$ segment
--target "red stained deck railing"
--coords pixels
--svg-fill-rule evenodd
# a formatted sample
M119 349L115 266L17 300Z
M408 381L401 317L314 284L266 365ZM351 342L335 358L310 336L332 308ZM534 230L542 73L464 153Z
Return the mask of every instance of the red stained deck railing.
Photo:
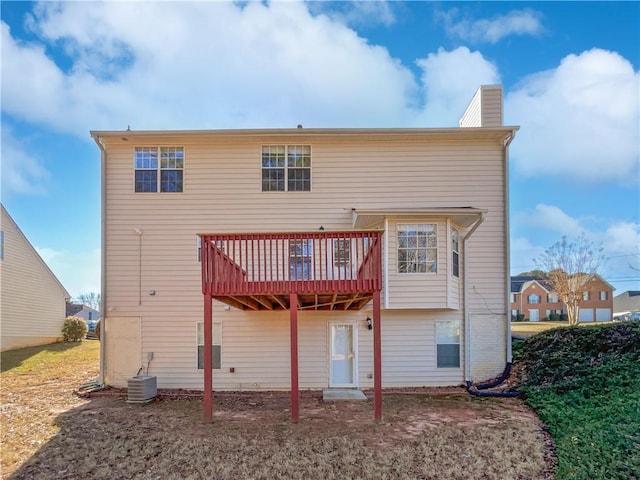
M349 231L343 232L250 233L238 234L201 234L202 285L204 294L209 293L215 298L227 296L248 296L298 294L351 294L380 291L382 287L381 231Z

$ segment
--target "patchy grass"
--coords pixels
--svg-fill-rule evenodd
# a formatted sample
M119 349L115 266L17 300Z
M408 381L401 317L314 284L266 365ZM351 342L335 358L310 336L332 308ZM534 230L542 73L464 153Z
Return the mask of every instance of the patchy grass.
M4 475L34 453L53 436L61 431L55 421L59 414L87 402L73 394L74 389L83 382L98 376L99 341L83 341L83 342L61 343L25 348L2 352L0 359L1 368L0 379L1 400L0 405L0 442L2 446L0 468Z
M552 322L548 321L530 322L526 322L511 322L511 330L512 334L524 337L528 337L547 330L555 328L568 326L568 322Z
M526 393L526 402L533 407L548 427L555 443L558 460L558 479L625 480L640 478L640 323L625 322L618 324L598 325L591 328L569 327L547 331L523 341L514 347L515 364L522 377L520 390Z
M461 389L449 389L438 393L392 392L384 395L384 422L374 423L372 402L323 402L319 392L302 392L300 424L290 423L289 395L285 392L215 394L214 403L214 423L204 425L201 397L184 392L162 391L156 401L144 405L126 404L123 391L107 390L86 400L74 397L71 391L83 381L92 377L97 367L97 354L90 360L73 360L68 357L69 349L57 352L66 364L55 368L55 355L42 365L43 377L38 374L38 368L18 374L9 370L2 373L3 387L14 396L23 384L12 382L25 376L32 379L31 398L22 396L3 407L3 417L11 419L11 431L2 430L3 456L3 473L13 480L37 478L152 479L216 478L235 479L338 479L349 478L372 479L526 479L537 480L553 478L554 458L543 426L535 414L520 400L470 397ZM63 375L50 382L46 380L46 372L63 370L72 376ZM99 342L84 342L71 350L84 351ZM36 416L23 415L23 408ZM38 415L37 404L45 413ZM21 450L22 443L32 446Z

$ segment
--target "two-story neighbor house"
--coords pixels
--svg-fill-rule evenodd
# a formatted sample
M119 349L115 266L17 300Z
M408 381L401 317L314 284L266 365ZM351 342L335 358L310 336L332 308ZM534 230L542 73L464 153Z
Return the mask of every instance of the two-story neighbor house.
M477 91L457 128L413 129L318 129L312 128L245 130L167 131L92 131L92 135L101 150L103 186L103 298L102 375L106 384L121 386L140 370L156 376L159 387L205 389L205 403L213 384L215 390L319 389L335 387L375 389L377 406L381 387L445 386L494 377L510 362L508 277L508 147L518 127L502 126L502 87L485 85Z
M565 313L563 304L555 293L548 281L543 278L532 276L512 276L510 280L511 287L510 298L511 317L513 321L519 317L534 321L539 321L553 314L561 314ZM580 306L579 317L580 322L611 321L613 313L613 287L597 274L585 276L584 280L587 284L582 302Z
M0 347L2 351L51 343L61 340L65 316L65 305L70 295L50 269L9 214L4 205L0 205L0 331Z

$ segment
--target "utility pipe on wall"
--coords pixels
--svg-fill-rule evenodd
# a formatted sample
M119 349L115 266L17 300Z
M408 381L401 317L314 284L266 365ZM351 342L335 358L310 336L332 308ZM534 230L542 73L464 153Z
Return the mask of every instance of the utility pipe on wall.
M463 271L463 301L464 323L464 338L465 346L464 369L465 382L470 381L470 317L468 309L468 272L467 241L469 237L473 234L484 220L486 214L482 212L479 219L474 223L472 227L462 239L462 250L464 270Z

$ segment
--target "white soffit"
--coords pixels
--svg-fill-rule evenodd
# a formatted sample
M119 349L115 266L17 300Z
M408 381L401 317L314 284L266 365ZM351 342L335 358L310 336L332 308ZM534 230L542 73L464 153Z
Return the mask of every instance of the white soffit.
M380 224L387 218L393 218L440 219L449 219L455 224L466 229L487 213L487 209L480 209L472 207L441 207L435 208L430 208L364 209L352 208L353 222L353 229L367 229Z

